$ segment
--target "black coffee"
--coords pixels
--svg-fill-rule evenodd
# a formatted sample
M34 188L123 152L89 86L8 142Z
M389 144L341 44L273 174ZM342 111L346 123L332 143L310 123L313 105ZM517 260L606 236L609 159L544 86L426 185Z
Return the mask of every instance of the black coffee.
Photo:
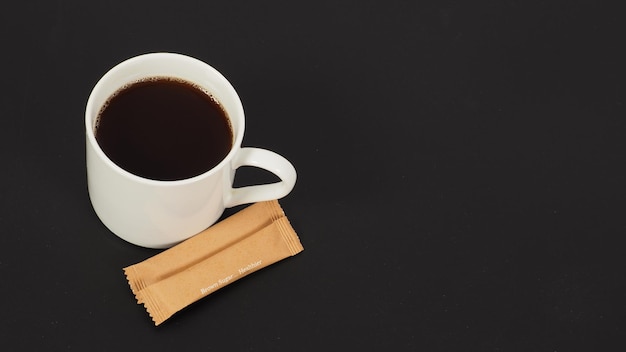
M209 94L193 84L182 80L159 77L137 82L121 89L109 99L99 114L95 132L96 139L104 152L114 163L133 174L149 179L168 181L184 179L199 175L209 170L222 161L231 149L233 141L233 133L227 115L218 102Z

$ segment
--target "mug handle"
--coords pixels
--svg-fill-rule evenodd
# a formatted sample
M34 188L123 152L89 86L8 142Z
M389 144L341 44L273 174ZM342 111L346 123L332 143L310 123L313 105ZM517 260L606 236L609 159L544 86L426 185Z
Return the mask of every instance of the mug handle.
M297 176L294 166L286 159L282 156L269 150L251 147L245 147L240 149L233 161L232 166L234 170L243 166L250 166L260 168L270 172L279 177L280 181L274 183L233 188L231 187L230 192L226 192L225 203L226 208L232 207L243 204L252 203L282 198L288 194L293 188L295 184Z

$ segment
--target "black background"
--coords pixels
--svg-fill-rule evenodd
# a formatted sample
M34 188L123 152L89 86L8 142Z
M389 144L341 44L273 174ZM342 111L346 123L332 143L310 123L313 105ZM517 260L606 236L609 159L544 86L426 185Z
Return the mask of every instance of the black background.
M623 19L618 10L596 1L272 1L22 1L0 11L1 76L0 116L0 342L17 350L165 350L310 351L347 349L381 351L555 351L621 349L626 328L624 235L626 231L626 130ZM136 305L121 269L159 252L127 244L110 233L93 213L87 193L84 154L84 108L92 86L109 68L129 57L155 51L179 52L198 58L219 69L238 90L247 113L245 145L275 150L293 162L300 176L294 191L280 202L304 244L305 251L233 284L189 307L155 328L142 306ZM268 176L242 169L237 183L255 182Z

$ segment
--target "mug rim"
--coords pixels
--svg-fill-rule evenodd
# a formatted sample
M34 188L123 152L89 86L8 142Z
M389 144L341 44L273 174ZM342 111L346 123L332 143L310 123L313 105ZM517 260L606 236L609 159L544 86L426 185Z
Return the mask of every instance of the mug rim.
M196 182L209 177L218 172L230 162L241 147L245 126L245 117L242 103L238 94L232 85L220 72L210 65L196 58L182 54L166 52L154 52L135 56L122 61L111 68L99 79L92 89L86 104L85 115L85 126L87 139L100 159L104 161L109 167L118 173L134 181L152 185L167 186L174 186L187 184ZM108 79L125 66L135 63L137 61L153 59L158 60L164 58L175 59L183 62L192 63L200 66L216 75L220 81L221 85L225 87L235 97L236 109L235 113L242 115L236 130L234 126L230 111L224 109L231 125L233 136L233 143L227 155L216 165L210 169L198 175L191 177L178 180L157 180L144 177L134 174L124 169L111 160L104 152L95 138L95 132L93 126L94 120L102 107L101 106L94 110L95 98ZM154 76L147 75L138 79L150 77L168 76L155 74ZM137 79L124 83L126 84L135 82ZM200 83L187 79L196 85ZM91 113L97 110L95 118ZM121 85L116 89L120 89L125 85ZM109 96L105 101L111 97Z

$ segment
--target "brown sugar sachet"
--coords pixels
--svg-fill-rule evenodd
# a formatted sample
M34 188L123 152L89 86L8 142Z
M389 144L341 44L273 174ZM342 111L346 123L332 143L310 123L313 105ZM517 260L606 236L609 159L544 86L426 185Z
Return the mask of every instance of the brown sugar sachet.
M209 294L247 275L283 259L301 252L303 248L296 233L283 213L275 211L274 207L270 217L278 214L282 214L260 229L247 225L243 226L247 231L233 233L231 226L221 226L219 231L212 231L211 237L221 237L210 241L203 239L194 241L195 246L190 246L186 243L201 235L207 236L204 232L147 260L124 269L132 289L134 282L141 282L142 286L135 285L134 292L138 302L143 304L157 326L178 311ZM237 223L252 221L248 216L251 212L236 217ZM187 254L188 250L193 250L194 261ZM143 271L145 262L150 270ZM146 280L142 277L142 273L147 273ZM209 253L206 255L198 255L198 252ZM196 248L199 242L204 248ZM258 203L263 207L271 204ZM232 218L240 214L244 210L230 217ZM261 223L257 218L257 226ZM161 271L168 274L162 276Z
M124 269L132 292L136 295L139 291L155 282L159 281L185 269L203 260L235 242L259 230L285 215L283 210L277 200L272 200L253 204L217 223L205 230L171 248L141 262Z

